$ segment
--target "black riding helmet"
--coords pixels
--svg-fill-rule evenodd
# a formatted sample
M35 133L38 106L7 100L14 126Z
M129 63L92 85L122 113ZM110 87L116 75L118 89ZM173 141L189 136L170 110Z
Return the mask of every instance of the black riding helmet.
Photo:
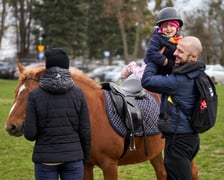
M161 10L160 11L157 18L156 25L160 26L162 22L168 21L171 20L176 20L180 23L180 27L182 27L183 23L183 22L179 14L175 8L173 7L167 7L165 8L164 8Z

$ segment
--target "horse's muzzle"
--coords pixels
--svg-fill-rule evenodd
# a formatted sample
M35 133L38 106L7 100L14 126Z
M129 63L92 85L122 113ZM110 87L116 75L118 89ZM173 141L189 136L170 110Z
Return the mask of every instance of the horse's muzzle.
M24 124L20 125L22 126L18 126L15 124L11 124L7 126L6 124L5 129L7 131L9 135L18 137L23 135Z

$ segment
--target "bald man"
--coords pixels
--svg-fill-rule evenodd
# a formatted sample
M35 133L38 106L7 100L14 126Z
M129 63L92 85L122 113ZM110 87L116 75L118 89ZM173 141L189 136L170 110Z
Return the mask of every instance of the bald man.
M197 92L195 88L195 84L194 79L200 75L205 69L205 64L197 59L202 51L202 46L200 41L197 37L191 36L186 36L178 43L177 48L174 53L175 58L175 65L171 74L165 76L157 75L158 66L151 64L147 64L147 65L142 78L142 85L145 89L162 94L161 99L160 115L158 122L158 127L162 133L165 139L164 162L167 173L167 180L188 180L192 179L192 175L191 162L199 150L200 142L199 135L194 132L188 120L192 113L196 103L197 97ZM164 125L164 121L169 123ZM178 103L178 106L174 105Z
M190 61L197 61L198 59L198 57L202 51L202 46L200 40L198 38L191 36L187 36L181 40L177 46L177 48L175 52L174 51L174 56L176 56L175 65L176 66L183 64Z

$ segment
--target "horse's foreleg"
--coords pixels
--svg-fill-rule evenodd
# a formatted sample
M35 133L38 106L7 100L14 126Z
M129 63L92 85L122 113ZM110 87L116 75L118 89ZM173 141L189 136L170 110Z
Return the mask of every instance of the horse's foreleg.
M194 160L193 159L191 163L192 171L192 179L195 180L199 180L198 171L198 169Z
M100 168L102 169L104 177L104 180L117 180L118 178L118 167L117 162L104 161L101 165L100 163Z
M162 152L160 153L152 159L150 161L156 173L157 179L158 180L166 180L167 175L166 172L163 160Z
M94 179L93 172L93 167L95 166L91 165L85 165L84 170L84 180L93 180Z

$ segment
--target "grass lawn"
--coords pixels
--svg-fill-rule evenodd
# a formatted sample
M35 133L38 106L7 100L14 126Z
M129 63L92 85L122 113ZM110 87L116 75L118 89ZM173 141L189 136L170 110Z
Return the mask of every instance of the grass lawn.
M25 140L24 137L13 137L8 135L4 129L4 125L9 111L12 105L14 94L15 87L17 86L17 80L0 80L0 122L1 126L0 131L0 180L34 180L33 171L33 164L31 160L32 151L33 143ZM201 148L196 158L196 162L199 168L199 172L200 180L220 180L224 179L224 115L221 110L224 110L224 85L217 85L217 90L219 98L219 102L217 122L214 128L205 133L200 135L201 139ZM144 163L119 167L119 180L144 180L148 179L156 180L152 166L147 162ZM93 177L97 180L102 180L103 178L102 173L99 168L96 167L94 170L95 176Z

